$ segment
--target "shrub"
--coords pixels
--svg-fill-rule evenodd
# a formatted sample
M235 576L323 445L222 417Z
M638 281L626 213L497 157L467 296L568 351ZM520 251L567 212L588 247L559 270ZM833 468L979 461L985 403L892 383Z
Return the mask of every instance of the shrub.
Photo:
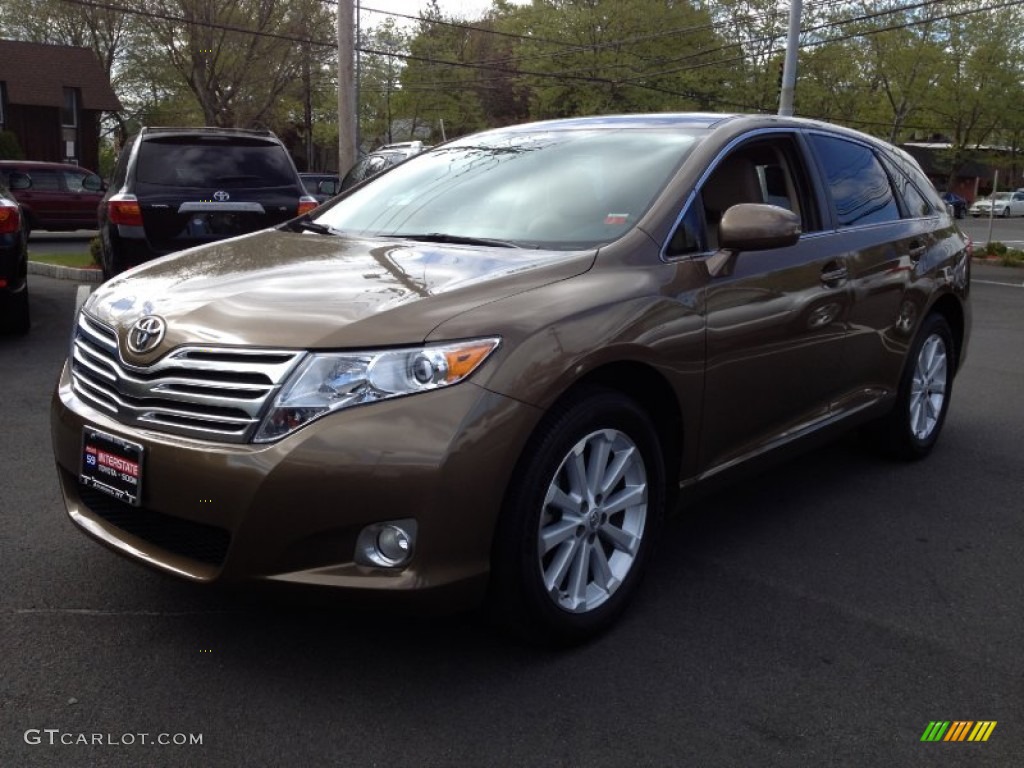
M93 261L96 266L101 266L101 244L99 236L92 238L89 244L89 251Z
M1017 267L1024 266L1024 250L1009 248L1000 256L1000 262L1003 266L1012 267Z
M1007 253L1008 248L1004 243L997 241L993 241L986 244L984 251L984 256L997 257L1002 257Z
M13 160L23 160L24 156L16 136L12 131L7 130L5 131L0 131L0 159Z

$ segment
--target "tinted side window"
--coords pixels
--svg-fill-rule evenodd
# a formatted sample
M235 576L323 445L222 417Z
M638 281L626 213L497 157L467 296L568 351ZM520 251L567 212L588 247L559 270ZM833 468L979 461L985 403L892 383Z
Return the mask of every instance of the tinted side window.
M50 171L33 170L28 174L31 179L31 189L41 191L61 190L61 187L58 172Z
M888 176L872 151L865 146L839 138L813 133L810 138L825 171L827 183L837 216L837 226L842 227L899 220L900 212Z

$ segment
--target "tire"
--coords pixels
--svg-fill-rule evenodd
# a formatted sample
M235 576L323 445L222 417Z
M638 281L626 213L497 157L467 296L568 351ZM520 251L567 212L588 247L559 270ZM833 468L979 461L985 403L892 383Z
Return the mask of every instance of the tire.
M515 470L497 528L492 555L492 578L488 605L492 619L531 641L566 646L588 640L608 628L625 608L644 573L665 512L665 472L661 447L651 419L636 402L616 391L595 388L552 410L534 433ZM595 477L610 480L614 468L613 484L596 487Z
M30 312L28 284L26 282L22 290L16 293L8 294L5 301L0 305L0 330L6 333L17 335L26 335L30 328Z
M103 281L106 282L119 274L125 270L124 260L117 255L113 244L101 238L100 258Z
M1002 218L1009 218L1010 216L1010 208L1008 207L1004 207L1001 212L1001 214L1000 214Z
M901 459L914 460L927 456L937 442L943 426L950 402L957 357L950 327L941 315L933 313L926 317L910 349L893 410L885 417L868 428L872 443L880 450Z

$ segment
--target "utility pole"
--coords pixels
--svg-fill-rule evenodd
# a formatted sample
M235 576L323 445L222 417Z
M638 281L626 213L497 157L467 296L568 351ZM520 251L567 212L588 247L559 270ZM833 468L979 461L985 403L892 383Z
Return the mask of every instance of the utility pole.
M791 0L790 5L787 41L781 90L779 99L778 116L792 116L794 111L794 99L796 80L799 39L802 10L802 0Z
M306 171L314 171L313 150L313 142L311 78L310 56L311 56L310 46L308 42L304 42L302 47L303 51L303 59L302 76L304 96L304 120Z
M338 120L339 142L338 173L343 174L354 164L356 157L355 147L357 124L354 67L354 0L339 0L338 5L337 30L338 56Z

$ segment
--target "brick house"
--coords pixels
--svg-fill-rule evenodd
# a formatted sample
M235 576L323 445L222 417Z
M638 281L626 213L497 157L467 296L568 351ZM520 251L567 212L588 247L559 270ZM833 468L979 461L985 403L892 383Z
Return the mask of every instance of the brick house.
M0 40L0 129L14 132L26 159L73 163L98 171L100 120L102 112L121 110L121 105L111 87L107 74L91 48Z

